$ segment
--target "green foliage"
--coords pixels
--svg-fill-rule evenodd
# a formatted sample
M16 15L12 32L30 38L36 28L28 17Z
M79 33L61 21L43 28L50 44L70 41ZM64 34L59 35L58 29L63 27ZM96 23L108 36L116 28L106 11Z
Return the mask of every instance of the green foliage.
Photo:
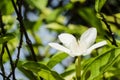
M91 61L89 63L84 69L83 75L82 76L82 80L87 80L85 79L90 80L97 79L101 79L103 74L110 69L113 64L120 58L119 50L120 50L119 48L114 48L116 49L112 49L98 56L94 59ZM89 75L88 73L89 71Z
M98 12L100 12L102 8L107 0L95 0L95 10Z
M13 33L6 33L8 34L3 34L5 35L0 36L0 44L2 44L9 41L10 40L14 38L15 38L15 34Z
M93 26L97 28L99 30L97 31L104 35L104 31L102 27L102 25L100 21L96 16L96 14L93 9L89 8L84 8L80 10L79 13L82 17L84 19L91 25L89 26ZM91 20L90 21L90 19L91 19ZM102 32L101 33L101 31L102 31Z
M44 79L50 80L48 79L52 80L50 79L55 80L57 79L58 80L63 80L63 79L59 74L54 71L50 70L46 65L40 63L32 62L28 62L24 64L23 63L23 68L27 70L30 70L31 71L40 77L42 77Z
M14 9L11 3L11 0L0 0L0 10L2 10L2 12L4 15L8 15L12 13L13 13ZM6 4L7 4L7 5L6 6ZM12 9L9 9L10 8Z
M31 80L37 79L35 75L33 74L34 73L29 70L23 69L25 68L21 66L26 62L19 61L18 66L17 68L28 78Z
M51 22L56 21L56 20L63 10L62 8L59 8L53 11L46 17L46 21L49 22Z
M70 56L65 53L61 52L56 52L49 47L47 43L55 41L59 43L58 36L61 33L70 33L72 34L79 39L82 33L86 30L91 27L93 27L97 28L97 33L98 31L96 43L103 40L107 40L108 44L103 48L98 49L94 50L90 56L88 56L82 57L81 64L82 69L82 73L81 80L102 80L103 76L106 80L120 80L120 52L120 44L120 11L119 13L120 7L120 2L119 0L13 0L14 2L15 1L15 5L18 10L19 13L20 10L19 16L16 15L16 12L13 5L12 4L12 0L4 0L0 0L0 54L0 74L3 74L4 76L0 75L0 79L5 77L5 78L9 76L11 80L13 76L12 69L12 65L10 61L11 61L16 65L15 70L15 75L19 75L16 73L18 73L16 69L17 68L22 72L21 74L28 78L30 80L42 80L42 78L46 80L64 80L66 76L67 77L71 79L75 78L75 75L73 75L75 72L75 64L74 59L72 62L68 60L66 62L70 63L69 65L65 65L64 61L63 60ZM57 71L53 70L59 62L63 68L63 72L61 73L57 73ZM39 61L34 63L33 58L33 52L34 51L36 56L34 57ZM19 22L18 17L20 17L20 12L22 16L20 22ZM8 49L4 48L4 43L8 43L6 44L8 48ZM24 76L19 79L16 77L17 80L24 80ZM2 29L3 27L6 33L6 34L2 33ZM99 15L103 14L105 18L105 19ZM114 41L115 40L118 46L115 46ZM8 67L11 71L7 71L6 67ZM5 75L3 69L2 71L2 67L5 68ZM23 28L20 26L25 27L25 33ZM5 66L10 62L9 66ZM17 59L19 63L14 63L16 62ZM11 56L12 60L9 60ZM104 23L105 20L107 24ZM23 22L23 24L19 24L22 22ZM27 39L26 35L28 35ZM19 2L22 1L21 3Z
M60 25L62 24L55 23L51 23L47 25L47 28L57 31L60 31L67 30L66 26Z
M43 10L45 7L46 9L46 7L48 0L26 0L28 3L34 7L38 8L39 10Z
M64 59L68 56L66 53L58 53L52 57L47 64L47 65L49 68L53 68L53 67Z

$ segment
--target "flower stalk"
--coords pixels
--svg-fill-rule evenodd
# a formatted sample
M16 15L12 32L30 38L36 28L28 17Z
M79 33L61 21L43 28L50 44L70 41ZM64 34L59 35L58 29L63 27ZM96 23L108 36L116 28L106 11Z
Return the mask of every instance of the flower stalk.
M58 50L66 53L72 57L76 57L77 55L77 58L75 62L76 68L76 80L80 80L81 78L81 56L85 56L90 54L94 49L101 47L107 44L108 43L104 40L100 42L98 42L94 44L95 41L97 36L97 29L95 28L89 28L88 30L84 32L78 40L71 34L67 33L63 33L58 36L58 37L60 41L61 42L62 42L63 45L59 44L59 43L53 42L49 43L49 47L50 46Z
M76 69L76 80L80 80L81 76L81 56L77 56L76 63L75 61Z

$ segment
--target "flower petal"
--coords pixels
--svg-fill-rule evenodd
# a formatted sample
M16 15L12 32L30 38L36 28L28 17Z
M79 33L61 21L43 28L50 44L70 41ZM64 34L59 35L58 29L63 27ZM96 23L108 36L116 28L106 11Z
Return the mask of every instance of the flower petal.
M57 43L50 43L47 45L51 46L51 47L64 52L69 53L70 53L70 50L61 45Z
M100 42L99 42L95 44L88 49L87 48L87 52L84 54L82 55L87 55L91 53L94 49L101 47L107 44L107 42L106 41L102 41Z
M72 35L67 33L63 33L58 36L58 37L61 42L67 47L69 47L71 43L76 43L76 38Z
M64 44L62 45L64 45L71 50L72 53L74 53L78 52L79 48L78 50L79 47L75 37L72 35L67 33L63 33L58 36L60 41Z
M82 46L83 50L84 50L88 48L94 43L96 38L97 32L96 28L91 28L89 29L82 34L80 39L80 43L79 44L81 48Z

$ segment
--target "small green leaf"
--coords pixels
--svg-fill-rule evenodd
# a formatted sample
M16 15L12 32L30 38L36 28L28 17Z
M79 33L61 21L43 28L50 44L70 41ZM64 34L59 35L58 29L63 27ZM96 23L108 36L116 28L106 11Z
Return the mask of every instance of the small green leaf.
M23 63L23 67L27 70L29 70L37 74L41 69L44 69L49 71L50 70L46 65L39 63L34 62L30 61L32 62L28 62L24 64Z
M63 10L62 8L60 8L53 10L46 18L47 23L48 22L51 22L56 20Z
M55 71L51 71L52 75L54 76L56 80L64 80L61 75L60 75L56 72Z
M50 71L44 70L40 70L42 71L38 72L38 75L46 80L56 80L52 75Z
M29 70L24 69L22 65L24 65L22 64L26 62L24 61L19 61L17 67L28 79L29 77L29 80L36 80L38 78Z
M42 70L39 72L38 71L38 75L46 80L64 80L59 74L54 71Z
M2 12L2 14L7 15L13 13L14 11L13 5L11 4L11 0L4 0L0 2L0 9Z
M120 53L119 55L120 51L119 53L120 49L119 48L116 48L112 49L106 52L105 53L98 56L94 59L92 60L94 61L92 61L87 65L86 66L84 69L83 75L82 76L82 80L94 80L95 79L96 80L96 78L100 78L100 74L101 75L111 67L118 59L119 56L120 58ZM89 75L88 77L88 73L89 71Z
M0 36L0 44L7 42L12 39L15 38L15 34L13 33L7 33L7 34Z
M51 58L47 64L47 65L49 68L53 68L53 67L64 59L69 55L65 53L56 53L56 55L55 55Z
M46 6L48 2L48 0L27 0L28 3L33 6L39 9L39 10L43 10Z
M60 75L64 77L65 77L73 73L74 72L76 71L73 69L71 70L66 71Z
M107 0L96 0L95 3L95 9L97 12L101 12L100 11L104 5Z

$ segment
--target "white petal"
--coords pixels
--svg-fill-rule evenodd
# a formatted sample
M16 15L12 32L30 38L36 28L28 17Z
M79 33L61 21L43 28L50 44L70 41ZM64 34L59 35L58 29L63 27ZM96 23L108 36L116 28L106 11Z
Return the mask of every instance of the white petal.
M88 49L87 48L87 52L84 54L82 55L87 55L91 53L94 49L101 47L107 44L107 42L106 41L102 41L100 42L99 42L95 44Z
M64 52L69 53L70 53L70 50L63 46L57 43L49 43L49 47L50 45L51 47Z
M80 47L84 48L82 49L87 49L88 48L94 43L96 38L97 32L96 28L91 28L89 29L82 34L80 40L80 44L79 42Z
M72 35L67 33L63 33L58 36L58 37L61 42L67 47L69 47L71 43L75 43L76 42L76 38Z
M67 33L63 33L58 36L60 41L64 44L62 45L64 45L72 51L72 53L74 53L78 52L78 44L75 37L72 35Z
M68 54L72 57L79 56L83 55L84 54L79 52L75 53L72 52Z

